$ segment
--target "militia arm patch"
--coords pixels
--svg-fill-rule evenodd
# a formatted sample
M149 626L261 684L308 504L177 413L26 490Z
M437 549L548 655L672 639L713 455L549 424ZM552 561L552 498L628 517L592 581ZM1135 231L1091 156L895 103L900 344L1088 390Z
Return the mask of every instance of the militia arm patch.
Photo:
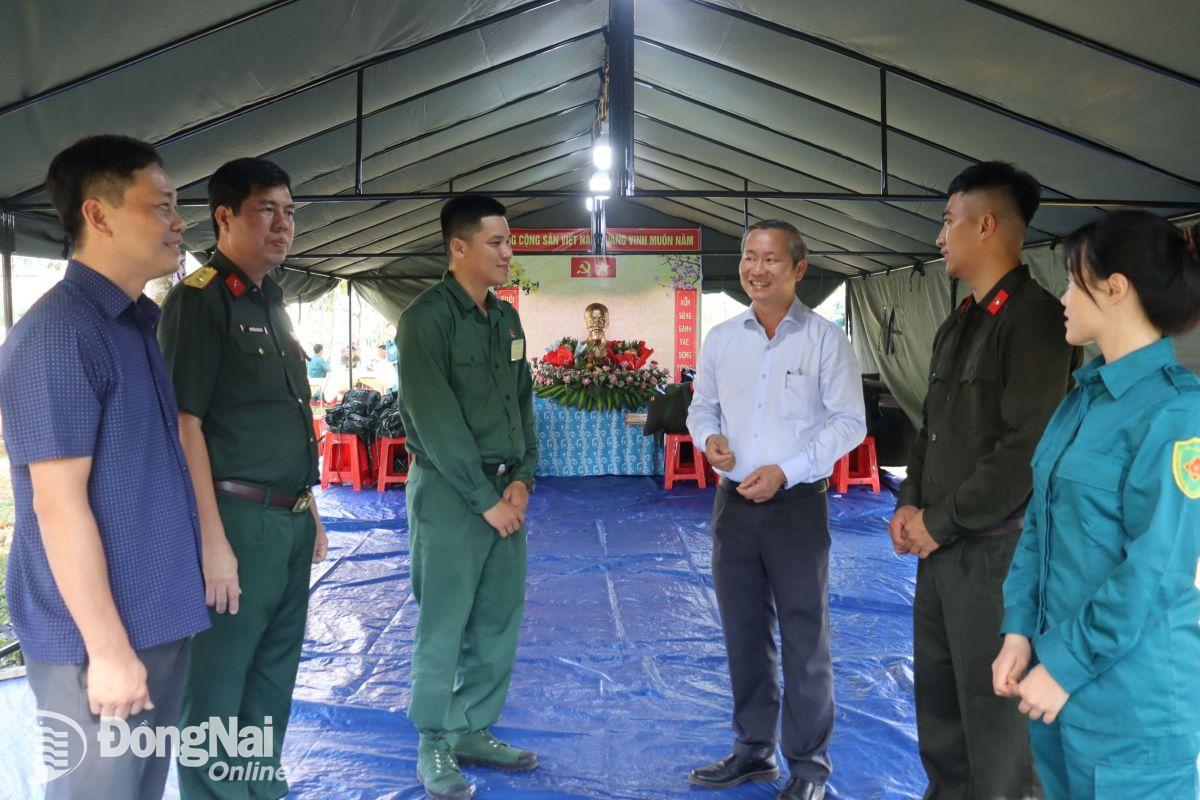
M1200 436L1184 441L1175 442L1172 465L1174 479L1180 490L1190 499L1200 499Z

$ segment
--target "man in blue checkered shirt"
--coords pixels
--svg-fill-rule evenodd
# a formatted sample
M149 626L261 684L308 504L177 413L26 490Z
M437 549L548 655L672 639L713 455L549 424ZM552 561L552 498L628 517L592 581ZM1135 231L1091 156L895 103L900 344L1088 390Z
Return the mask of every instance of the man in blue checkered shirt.
M179 261L183 223L176 210L175 191L152 146L126 137L98 136L81 140L54 157L45 185L74 249L64 279L44 295L16 325L0 351L0 406L14 484L16 520L6 588L13 622L26 659L28 680L37 700L43 745L61 742L64 747L47 760L47 798L156 798L162 795L171 757L101 754L102 717L124 719L129 728L174 726L178 719L191 636L209 627L200 563L199 530L193 492L179 438L177 401L154 334L159 308L141 293L148 280L173 273Z

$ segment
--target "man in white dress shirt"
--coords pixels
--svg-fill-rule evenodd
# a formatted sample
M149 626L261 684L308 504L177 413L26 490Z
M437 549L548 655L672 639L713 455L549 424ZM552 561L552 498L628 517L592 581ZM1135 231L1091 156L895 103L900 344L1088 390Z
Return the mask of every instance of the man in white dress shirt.
M753 302L744 313L713 328L703 345L688 420L690 435L722 477L713 508L713 580L723 623L734 702L733 725L737 737L731 756L691 771L690 782L707 787L728 787L747 781L772 781L780 776L775 754L781 703L774 628L779 623L783 653L782 751L792 774L778 800L822 800L831 765L827 752L835 717L827 597L829 541L826 481L838 459L862 442L866 432L861 374L844 332L800 303L794 289L807 270L806 245L795 227L782 221L763 221L749 228L743 242L739 281Z

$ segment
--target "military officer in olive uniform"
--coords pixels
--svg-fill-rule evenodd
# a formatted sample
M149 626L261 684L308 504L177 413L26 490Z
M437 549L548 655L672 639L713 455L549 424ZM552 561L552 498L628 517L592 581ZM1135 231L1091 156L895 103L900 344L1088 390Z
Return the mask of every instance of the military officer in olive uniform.
M1063 339L1063 312L1056 299L1034 282L1019 257L1026 229L1039 204L1040 188L1035 179L1008 164L989 162L968 168L951 182L939 243L949 275L966 283L972 292L936 332L922 430L915 444L889 529L896 552L920 556L914 602L914 674L919 750L928 778L925 800L1018 800L1042 796L1032 763L1028 732L1015 700L994 695L990 665L997 648L1003 611L1002 586L1015 549L1032 488L1031 456L1051 415L1065 394L1078 354Z
M409 449L415 457L406 490L410 538L412 589L420 608L412 659L412 693L407 715L420 732L417 773L428 795L436 800L469 798L473 790L461 773L460 765L475 764L514 772L535 768L536 754L500 743L488 730L499 719L508 690L523 609L526 562L525 513L537 458L530 369L526 360L525 335L515 309L488 291L506 282L512 252L504 205L486 196L462 196L444 204L440 223L450 267L442 282L422 293L400 317L397 336L401 406Z
M197 725L213 717L237 717L239 727L269 728L273 734L270 758L239 759L221 751L216 759L244 769L217 781L209 773L209 765L178 765L183 798L282 798L289 790L279 761L306 622L310 565L324 558L327 541L309 489L319 476L304 357L284 308L282 290L268 274L285 260L294 233L293 207L287 173L269 161L246 158L227 163L214 174L207 189L218 244L209 263L173 289L164 302L158 336L179 400L181 437L196 495L201 527L203 572L212 628L193 641L180 725Z

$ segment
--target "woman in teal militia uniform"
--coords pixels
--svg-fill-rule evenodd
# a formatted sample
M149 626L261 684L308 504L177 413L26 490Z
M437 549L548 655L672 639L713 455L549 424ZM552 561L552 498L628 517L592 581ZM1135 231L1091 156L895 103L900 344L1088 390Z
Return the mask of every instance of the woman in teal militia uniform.
M1021 711L1028 714L1035 762L1048 800L1140 798L1195 800L1200 796L1197 768L1200 737L1200 379L1176 362L1170 335L1193 329L1200 315L1200 225L1184 233L1150 213L1119 210L1082 228L1067 240L1066 339L1073 345L1095 342L1102 354L1074 374L1077 385L1056 411L1033 457L1034 488L1022 535L1004 587L1003 645L993 665L994 688L1001 696L1021 697Z

